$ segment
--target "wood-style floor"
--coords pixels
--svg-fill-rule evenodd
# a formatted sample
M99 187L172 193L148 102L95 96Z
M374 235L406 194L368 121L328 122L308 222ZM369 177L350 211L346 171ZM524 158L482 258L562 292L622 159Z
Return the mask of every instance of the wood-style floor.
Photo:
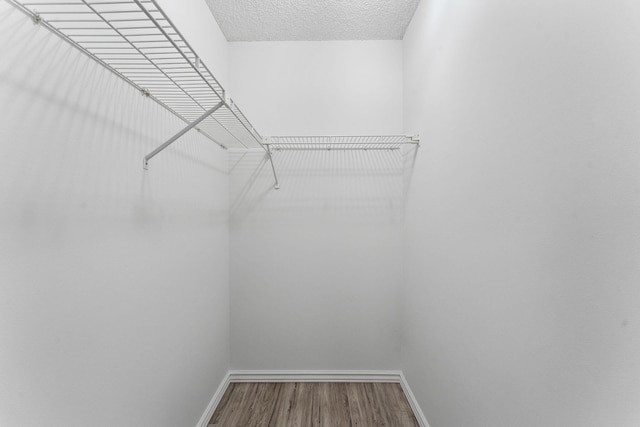
M399 384L389 383L231 383L227 389L208 426L225 427L308 427L314 426L333 427L374 427L378 426L393 427L420 427Z

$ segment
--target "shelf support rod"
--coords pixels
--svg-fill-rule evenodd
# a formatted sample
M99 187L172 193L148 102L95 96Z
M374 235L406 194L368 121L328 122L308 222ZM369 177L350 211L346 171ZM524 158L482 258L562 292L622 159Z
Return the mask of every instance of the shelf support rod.
M144 169L148 169L148 161L166 148L190 130L197 126L201 122L214 113L221 107L224 105L224 102L220 102L214 106L214 107L207 111L201 116L191 123L160 146L150 153L144 158L143 165Z
M267 152L271 165L274 176L275 182L275 188L276 190L279 189L279 185L277 176L273 161L272 156L270 145L271 144L265 144L267 148Z

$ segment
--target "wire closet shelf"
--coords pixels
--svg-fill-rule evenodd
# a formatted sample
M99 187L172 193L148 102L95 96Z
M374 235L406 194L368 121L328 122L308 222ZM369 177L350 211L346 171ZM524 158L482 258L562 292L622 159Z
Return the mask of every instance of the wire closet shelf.
M275 189L280 188L271 151L296 150L395 150L406 144L419 144L418 136L393 135L389 136L285 136L263 138L256 130L175 26L154 0L7 0L32 18L35 23L43 26L71 44L175 115L188 125L146 156L143 164L146 170L148 161L193 128L223 148L244 149L260 148L264 150L270 161L275 181Z
M404 135L388 135L386 136L275 136L265 137L264 144L272 151L305 150L315 151L322 150L346 150L362 150L366 151L371 150L397 150L405 145L412 144L419 145L419 135L410 136Z
M224 89L154 0L99 0L95 1L77 0L46 0L26 1L8 0L31 16L35 23L43 25L78 48L136 88L144 95L153 99L189 125L185 130L170 141L168 145L187 131L194 128L223 148L263 148L262 138L238 107L226 94ZM149 159L166 147L164 143L160 148L145 158L145 166Z

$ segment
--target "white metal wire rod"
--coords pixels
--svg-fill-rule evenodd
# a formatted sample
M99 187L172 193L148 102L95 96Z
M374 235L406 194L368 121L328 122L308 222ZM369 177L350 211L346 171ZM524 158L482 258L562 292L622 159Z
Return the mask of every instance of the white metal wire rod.
M266 145L266 149L271 165L274 176L275 181L275 185L274 187L276 190L279 189L279 184L272 156L271 151L269 145Z
M412 136L406 135L395 134L393 135L297 135L275 136L270 136L270 138L277 139L331 139L329 138L338 139L358 139L371 138L375 139L388 138L396 138L406 140L410 140Z
M274 143L276 144L268 144L268 146L273 146L272 150L279 151L295 150L298 151L389 151L398 150L401 148L399 147L337 147L333 146L329 147L304 147L297 145L286 145L280 144Z
M320 149L344 149L345 147L361 149L385 149L391 147L399 147L406 144L412 144L419 145L419 141L417 137L401 135L388 135L386 136L294 136L270 137L266 138L266 143L271 144L275 147L277 145L279 149L309 148Z
M263 143L263 139L258 132L254 129L252 125L250 125L250 128L244 123L245 121L250 124L250 123L238 108L238 112L242 115L242 118L239 117L233 109L233 106L230 106L230 111L249 133L259 144L262 148L266 150Z
M197 125L208 117L225 104L221 102L215 106L211 109L206 112L201 116L168 140L160 146L147 155L144 159L143 164L144 169L148 169L148 161L166 148L190 130L197 126Z

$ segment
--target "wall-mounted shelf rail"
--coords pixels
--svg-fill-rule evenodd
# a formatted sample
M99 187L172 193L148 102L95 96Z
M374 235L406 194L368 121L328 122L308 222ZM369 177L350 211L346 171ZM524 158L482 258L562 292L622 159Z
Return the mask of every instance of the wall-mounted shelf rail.
M412 145L418 148L419 144L419 135L408 136L406 135L387 135L383 136L273 136L265 137L263 144L267 147L267 151L271 164L274 176L276 176L276 170L272 155L273 152L287 151L350 151L399 150L404 146ZM280 188L276 177L276 184L275 189Z
M159 103L188 124L185 129L145 157L144 164L188 130L194 128L224 148L264 148L262 138L241 111L227 95L217 80L154 0L30 0L24 1L8 0L20 9L32 16L34 22L46 27L134 86L144 95Z
M384 136L272 136L264 138L264 144L272 151L303 150L365 150L395 150L400 149L403 145L412 144L419 145L419 136L393 135L388 135Z

